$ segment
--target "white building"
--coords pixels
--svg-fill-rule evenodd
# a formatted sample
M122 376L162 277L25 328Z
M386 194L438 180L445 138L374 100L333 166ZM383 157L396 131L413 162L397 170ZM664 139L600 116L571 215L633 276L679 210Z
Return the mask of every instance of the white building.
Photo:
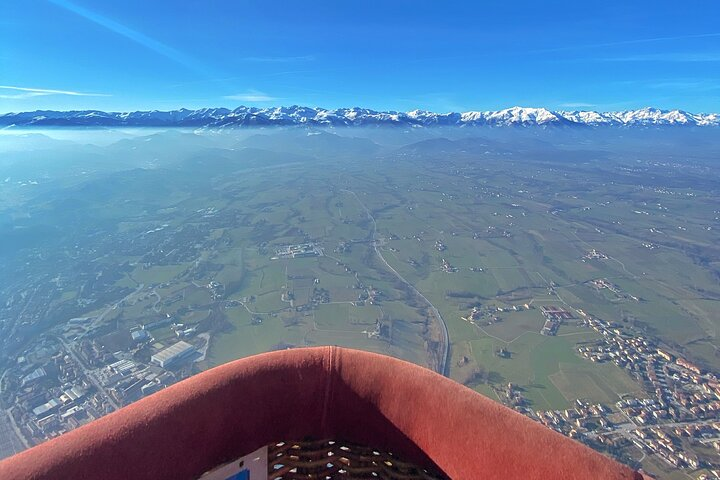
M152 355L151 360L154 363L164 368L172 363L190 355L196 351L195 347L183 341L179 341L173 345L161 351L156 354Z

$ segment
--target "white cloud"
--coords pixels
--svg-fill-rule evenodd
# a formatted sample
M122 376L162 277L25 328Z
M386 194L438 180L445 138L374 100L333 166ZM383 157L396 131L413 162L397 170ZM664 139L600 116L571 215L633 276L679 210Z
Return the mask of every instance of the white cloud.
M52 3L84 18L112 32L121 36L184 66L199 73L207 72L207 68L195 59L153 38L116 21L112 19L78 5L68 0L48 0Z
M16 93L12 94L8 93L0 94L0 99L25 99L39 96L56 95L81 96L90 96L94 97L103 96L111 96L106 94L82 92L63 90L47 89L0 85L0 91L7 90L23 93Z
M249 91L232 95L225 96L224 98L231 100L250 102L271 102L275 101L280 100L280 98L271 96L262 92L255 90L249 90Z
M10 94L0 94L0 99L12 99L17 100L35 97L40 96L50 95L50 94L38 92L24 92L26 93Z

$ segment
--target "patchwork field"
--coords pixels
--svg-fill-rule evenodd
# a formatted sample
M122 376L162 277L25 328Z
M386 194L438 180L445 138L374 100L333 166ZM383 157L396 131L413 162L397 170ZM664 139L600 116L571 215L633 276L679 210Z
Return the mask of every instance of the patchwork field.
M126 171L113 164L106 176L82 180L78 170L58 182L71 189L72 209L62 202L38 200L30 220L23 211L8 214L28 223L26 233L42 224L78 225L84 236L59 237L56 259L69 270L54 274L58 292L48 297L48 319L95 314L124 331L165 318L172 322L152 332L156 340L166 344L178 339L178 329L209 333L210 345L203 368L267 350L329 344L384 352L437 370L443 365L451 377L489 395L509 382L523 389L533 408L562 408L577 398L606 402L641 388L613 365L596 365L578 356L577 347L596 338L577 323L577 310L645 332L711 370L720 367L717 340L720 317L718 214L714 165L704 161L680 165L663 149L631 144L622 156L587 137L558 143L551 132L516 132L509 144L500 132L483 132L496 140L469 138L465 132L450 132L463 146L455 148L425 132L395 132L363 131L373 148L363 153L353 151L354 141L342 132L229 132L209 141L189 132L194 147L185 152L160 134L152 137L150 153L143 153L144 139L129 140L117 148L134 168ZM576 317L561 323L556 337L541 335L543 305L565 308ZM375 145L368 139L393 137L392 145ZM475 308L483 313L479 322L464 321ZM13 263L21 273L34 256ZM39 267L20 276L38 278ZM83 264L68 261L84 251ZM511 358L499 358L498 349L508 349ZM158 144L173 152L158 157ZM615 290L596 287L599 280L612 285ZM26 198L8 190L5 198ZM260 140L264 148L245 148ZM308 247L301 255L286 252Z
M207 366L272 349L331 344L387 353L434 368L444 348L448 351L447 367L452 377L492 396L494 388L510 382L520 387L535 408L564 408L577 398L606 402L642 389L614 365L595 365L576 355L577 346L595 338L575 321L564 322L555 338L539 334L545 322L540 306L580 309L605 319L624 322L651 333L713 368L720 364L716 352L720 292L711 270L694 261L669 242L657 247L651 229L673 231L673 243L708 220L705 214L686 207L687 200L640 189L630 182L608 185L609 166L593 170L565 165L566 179L555 178L555 163L528 163L531 169L507 168L502 157L488 155L482 162L460 155L451 160L431 157L395 160L389 169L384 158L364 158L362 164L347 160L264 167L213 180L208 194L179 198L164 209L166 225L193 224L206 230L195 260L135 267L116 282L118 287L155 286L157 295L123 306L124 318L146 318L161 312L180 316L183 322L214 329ZM475 326L462 319L474 308L496 307L530 305L530 308L490 315ZM309 242L321 252L304 258L276 257L280 248ZM149 230L158 223L142 218L122 222L122 231ZM447 329L450 343L443 348L442 325L429 311L437 307ZM706 230L693 237L694 245L709 244L713 236ZM163 303L174 294L162 284L174 284L183 300ZM599 279L612 283L617 292L592 286ZM158 338L170 342L172 331L158 331ZM496 351L507 348L511 358L499 358ZM198 212L185 219L178 212Z

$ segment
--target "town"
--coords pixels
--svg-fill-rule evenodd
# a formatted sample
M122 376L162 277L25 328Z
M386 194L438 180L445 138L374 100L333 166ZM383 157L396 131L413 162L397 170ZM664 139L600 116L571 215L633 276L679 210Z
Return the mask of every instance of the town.
M4 266L11 273L0 286L0 432L0 455L7 456L142 399L200 371L263 352L316 345L338 345L389 355L429 368L652 475L673 480L714 475L720 461L717 443L717 337L717 186L711 181L695 188L671 186L711 176L707 165L676 161L683 152L658 149L644 157L628 150L602 159L559 148L549 158L537 159L530 154L537 139L497 139L477 152L456 139L429 141L408 132L377 156L352 153L356 140L328 131L301 141L328 140L327 147L307 146L312 159L252 148L253 141L276 147L299 141L291 132L264 132L258 138L190 138L205 146L189 147L152 168L156 142L179 143L173 135L143 135L116 145L132 165L119 162L117 150L98 150L103 165L121 169L85 176L79 168L49 201L33 202L13 179L5 188L18 203L8 211L19 224L7 234L22 239L3 244ZM208 149L207 145L222 141L233 149ZM43 189L43 178L30 169L26 178L36 178ZM77 200L71 210L64 201L68 194ZM206 168L212 160L222 171ZM82 145L68 150L82 155ZM589 143L601 150L608 143Z
M153 337L150 331L172 322L168 320L148 323L131 331L126 339L127 349L111 352L97 340L82 339L72 340L67 336L68 324L71 328L76 323L70 322L64 327L46 334L18 357L16 365L3 376L3 402L11 407L6 410L13 429L26 447L38 444L100 417L186 378L195 372L192 367L193 362L202 359L207 348L207 334L196 335L194 344L181 340L159 343ZM171 327L179 339L191 336L182 324L173 323ZM155 352L147 358L147 351Z
M552 411L532 410L515 384L508 384L501 397L505 404L563 434L581 441L594 448L603 450L618 456L629 463L653 454L669 466L691 472L704 469L697 478L720 478L720 409L720 383L716 375L706 371L679 355L672 353L652 339L628 331L617 323L605 321L578 310L584 326L602 335L602 339L591 345L578 347L578 353L593 363L611 362L624 369L644 386L647 394L643 397L625 396L612 405L594 404L578 399L574 408Z

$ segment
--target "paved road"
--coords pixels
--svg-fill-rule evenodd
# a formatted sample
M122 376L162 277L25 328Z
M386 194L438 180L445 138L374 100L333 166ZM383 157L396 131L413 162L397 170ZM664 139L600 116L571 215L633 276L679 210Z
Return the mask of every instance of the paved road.
M0 410L0 459L2 459L13 455L25 449L24 445L18 437L13 428L10 420L4 412Z
M377 240L377 226L376 221L370 211L360 199L355 192L348 190L343 190L352 194L365 211L373 226L372 237L372 244L377 255L386 267L400 280L417 296L421 298L428 306L440 325L443 338L442 350L439 355L437 372L445 376L449 376L449 367L450 345L449 336L447 326L442 316L435 306L413 285L401 275L387 262L379 248L379 243Z
M142 283L137 286L136 290L126 296L108 307L95 319L90 323L93 327L102 323L104 319L104 317L114 310L118 308L118 306L138 293L145 287Z
M639 430L644 430L658 428L668 428L692 426L702 426L717 423L717 420L691 420L692 421L662 423L642 425L636 425L631 422L621 424L612 430L595 433L595 432L590 433L590 437L608 436L620 434L628 439L632 431Z
M71 347L61 336L55 337L62 343L66 350L73 358L77 364L83 371L86 377L99 391L103 393L109 403L117 410L121 408L113 399L105 389L95 375L94 372L88 369Z

